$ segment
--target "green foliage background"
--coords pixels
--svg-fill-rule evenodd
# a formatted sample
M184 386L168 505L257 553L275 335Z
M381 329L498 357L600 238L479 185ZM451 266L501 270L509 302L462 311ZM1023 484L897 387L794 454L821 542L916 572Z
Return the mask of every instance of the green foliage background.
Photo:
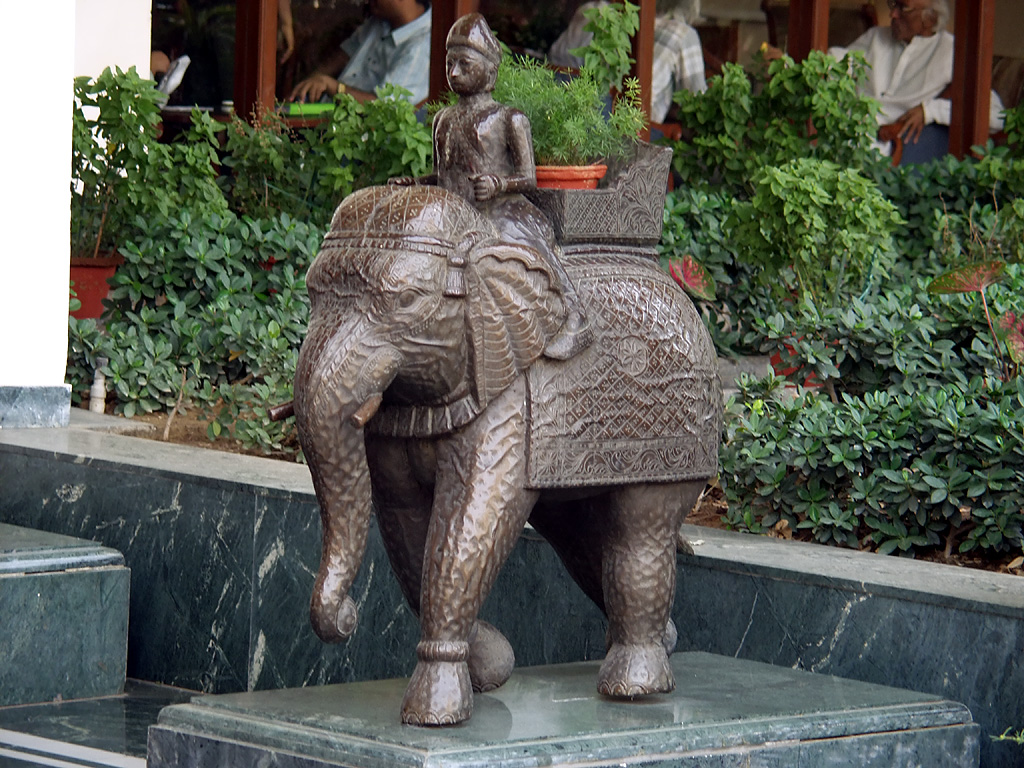
M114 410L129 417L141 412L168 411L180 405L200 408L210 420L209 437L234 439L250 450L280 456L299 455L293 420L272 422L267 408L291 400L295 364L310 312L303 279L337 203L354 189L384 182L392 175L423 175L430 167L430 132L398 89L383 88L377 100L364 105L345 95L338 98L329 119L314 128L294 131L272 113L251 124L235 117L225 128L200 111L193 112L190 128L172 144L157 142L158 93L133 72L108 71L94 81L76 80L73 188L79 190L73 215L72 241L109 211L103 244L116 248L125 261L115 275L102 321L69 319L68 380L75 403L85 397L97 366L104 372Z
M661 252L664 262L688 253L705 265L719 286L716 302L701 302L701 312L721 354L772 354L787 377L745 378L728 404L719 479L729 505L725 523L738 530L765 531L783 523L798 537L844 546L910 554L923 550L1021 552L1024 545L1024 386L1003 345L991 335L978 294L936 296L926 291L930 281L950 268L998 258L1009 262L1006 281L985 291L993 315L1019 318L1024 310L1024 270L1019 263L1024 245L1024 162L1020 142L1021 109L1007 116L1007 145L982 147L964 161L948 157L923 166L895 168L872 147L875 106L855 94L864 63L859 57L840 62L813 52L804 63L783 59L746 72L729 64L704 94L677 93L685 132L672 161L681 181L667 201Z
M893 168L871 145L875 106L855 94L864 63L813 54L803 63L784 59L749 73L729 65L704 94L678 93L685 137L673 147L678 184L667 200L660 253L666 263L689 253L706 268L718 286L718 297L698 305L721 355L775 353L788 378L744 379L728 404L719 480L730 506L725 521L738 530L764 531L785 521L797 536L838 545L909 554L924 550L1015 552L1024 547L1024 395L1018 365L991 332L977 294L937 296L927 291L929 281L950 268L996 258L1008 263L1005 282L986 289L986 302L995 316L1024 318L1024 165L1021 109L1007 116L1007 145L983 147L965 161L950 157L914 168ZM298 454L292 424L271 422L266 408L290 399L295 362L309 313L303 277L337 201L353 190L398 175L420 175L430 170L430 130L395 91L365 105L340 96L328 122L297 132L272 115L253 125L237 119L225 131L198 112L180 142L155 143L153 95L134 73L114 73L76 84L79 102L99 109L92 122L75 106L75 236L90 244L107 206L103 240L124 256L102 322L70 320L68 375L76 401L85 394L98 363L110 381L114 409L127 415L188 404L209 414L211 437L229 437L274 456ZM127 177L142 188L122 193L117 186ZM117 195L116 216L105 201ZM112 113L131 116L120 125Z

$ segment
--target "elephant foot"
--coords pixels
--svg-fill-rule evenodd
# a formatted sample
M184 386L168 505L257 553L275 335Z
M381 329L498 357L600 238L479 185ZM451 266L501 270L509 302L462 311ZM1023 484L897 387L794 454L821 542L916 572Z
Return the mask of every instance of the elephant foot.
M470 636L468 666L473 692L487 692L497 689L509 679L515 664L514 652L507 640L497 629L488 623L478 620L475 624Z
M468 650L467 643L421 643L417 650L420 658L406 691L401 708L401 719L404 724L420 726L446 726L455 725L469 719L473 709L473 696L468 665L465 660ZM424 646L460 647L458 652L447 656L461 656L463 660L424 660Z
M674 677L664 645L660 643L629 645L615 644L609 650L599 672L598 692L603 695L618 698L630 698L657 693L666 693L672 691L675 687Z

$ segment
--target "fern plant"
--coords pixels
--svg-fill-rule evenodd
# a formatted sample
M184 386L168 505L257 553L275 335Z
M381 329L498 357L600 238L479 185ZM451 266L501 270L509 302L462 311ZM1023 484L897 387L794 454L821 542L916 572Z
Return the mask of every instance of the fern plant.
M618 99L609 108L609 97L591 70L584 65L578 76L567 77L531 58L505 55L501 64L494 93L495 100L520 110L527 116L531 124L536 162L541 165L585 165L625 154L638 140L638 133L647 123L640 104L639 83L634 79L627 80Z

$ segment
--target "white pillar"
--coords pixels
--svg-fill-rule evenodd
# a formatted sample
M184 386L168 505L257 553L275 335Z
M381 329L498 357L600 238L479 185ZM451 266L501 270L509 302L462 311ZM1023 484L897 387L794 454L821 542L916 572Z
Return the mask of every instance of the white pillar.
M41 6L26 2L4 3L5 41L0 48L0 83L9 100L0 128L3 191L0 195L0 330L0 428L67 425L71 395L64 381L67 351L69 261L71 121L74 75L99 73L105 65L136 66L143 75L148 74L151 0L55 0L45 5L45 24L40 18Z
M0 426L57 426L67 423L71 395L63 383L66 364L69 265L69 182L75 0L59 0L47 6L45 25L40 26L40 6L30 3L5 3L5 27L10 33L0 51L0 82L12 101L6 119L0 121L0 150L3 154L3 192L0 213L2 220L0 295ZM39 33L45 28L46 45L41 47Z

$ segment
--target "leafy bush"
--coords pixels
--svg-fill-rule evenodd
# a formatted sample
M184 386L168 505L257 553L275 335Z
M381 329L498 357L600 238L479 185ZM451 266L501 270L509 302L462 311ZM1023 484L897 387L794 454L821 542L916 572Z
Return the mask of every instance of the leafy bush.
M227 204L215 183L215 127L210 117L197 111L192 116L193 124L181 143L160 144L160 106L165 97L155 89L154 82L141 78L133 67L127 71L105 69L95 80L86 76L75 78L73 112L71 254L87 256L116 249L129 235L136 216L166 215L186 204L198 213L227 210Z
M293 216L324 218L324 209L329 205L317 196L313 164L305 160L308 150L298 132L291 129L277 113L266 112L260 115L251 123L234 114L227 127L223 163L228 172L222 179L232 210L241 215L257 218L269 217L283 211Z
M349 96L338 96L330 119L319 133L307 135L312 147L310 161L319 168L321 194L331 200L331 211L341 199L357 189L380 184L395 176L423 176L432 168L432 140L430 126L422 121L415 108L403 95L409 93L396 86L387 85L377 90L377 99L362 103Z
M674 95L684 132L683 140L675 143L673 165L686 184L721 186L741 198L753 193L751 183L760 170L805 157L819 157L849 168L866 168L880 162L880 155L870 147L877 106L874 102L857 94L857 83L865 76L866 63L859 53L838 61L824 53L813 50L805 61L795 62L786 56L751 76L739 65L726 63L720 76L712 77L705 93L678 92Z
M125 261L114 276L102 324L70 318L67 378L75 402L81 402L98 366L106 376L116 412L126 415L196 405L208 416L210 437L231 436L249 449L281 455L298 453L293 421L271 422L267 408L289 400L298 352L310 312L303 278L337 202L359 186L382 183L391 175L421 175L430 166L431 134L396 87L382 88L376 100L362 105L346 94L338 97L331 118L314 128L296 132L272 114L253 124L234 119L220 150L220 127L202 112L193 111L191 127L172 145L157 142L158 93L136 74L106 71L96 82L76 80L75 167L80 195L73 213L73 239L106 218L105 242L117 245ZM99 108L99 118L88 122L80 106Z
M794 367L791 379L803 382L809 375L825 388L799 391L794 399L781 396L783 380L744 381L739 401L731 404L721 458L723 486L729 503L728 523L743 530L764 530L782 521L820 541L890 551L942 546L947 552L980 549L1004 552L1021 548L1024 517L1020 505L1024 474L1024 379L1008 375L981 303L966 295L935 296L927 292L928 279L902 273L884 292L821 310L811 305L784 308L758 321L747 340L767 351L783 346L790 351L782 365ZM1024 317L1024 267L1013 263L1006 267L1007 282L988 287L990 309L999 316Z
M121 249L125 262L115 275L103 334L93 320L71 320L68 378L77 401L87 389L100 356L109 360L102 368L115 399L115 410L126 415L174 408L180 400L202 407L211 417L210 437L228 434L252 449L278 453L297 451L292 424L270 422L266 408L290 399L295 363L308 319L308 305L303 276L322 239L320 230L284 215L268 220L241 219L232 214L195 220L186 210L177 216L136 223L142 237Z
M846 546L913 553L918 549L1017 551L1022 545L1021 481L1024 477L1024 413L1019 358L1024 355L1024 272L1018 263L1024 241L1024 168L1018 146L982 148L964 161L948 157L924 166L893 168L869 147L874 131L873 108L854 94L864 64L858 57L838 64L819 53L798 64L783 60L752 76L729 65L704 94L676 94L683 113L684 139L675 145L674 167L685 183L669 197L660 252L664 264L689 256L706 266L718 285L717 299L699 303L720 354L776 353L789 378L744 379L738 398L729 405L721 457L721 480L729 505L726 522L739 530L764 531L784 521L798 536ZM986 287L984 294L932 295L928 287L964 290ZM995 264L984 281L957 278Z
M732 196L724 190L684 186L667 194L662 236L658 249L662 266L667 270L671 262L689 255L706 268L717 286L717 300L698 303L704 320L719 353L723 355L757 353L759 349L755 339L751 336L756 318L771 313L775 307L769 287L757 279L758 270L751 264L737 260L734 254L735 246L726 223L734 203Z
M583 11L583 16L588 20L584 29L592 34L591 42L583 47L574 49L570 53L583 58L583 68L592 73L602 93L620 90L626 76L635 62L631 55L632 43L631 39L639 29L639 6L624 0L623 2L598 4Z
M223 164L231 171L223 180L233 211L259 219L285 212L296 218L307 218L325 226L339 201L356 189L375 184L382 184L394 175L424 175L430 169L432 148L430 129L418 117L414 106L403 96L404 90L390 84L378 90L378 99L362 104L348 94L337 95L332 111L324 122L310 128L299 130L291 128L276 114L265 114L252 123L236 118L229 124Z
M749 201L736 202L727 225L739 259L753 264L762 280L778 289L781 298L795 293L802 301L836 306L852 294L867 293L871 280L886 277L894 259L892 233L899 220L893 205L882 196L876 185L856 170L815 158L797 158L781 166L764 168L753 176L754 191Z
M965 386L922 386L914 394L867 393L860 397L844 394L838 403L807 389L792 398L778 396L779 380L744 384L742 401L729 404L721 456L723 489L729 502L728 523L740 530L763 531L785 520L793 530L807 532L817 541L888 552L943 545L947 552L980 549L1010 551L1022 547L1024 478L1024 378L1007 382L974 376Z

